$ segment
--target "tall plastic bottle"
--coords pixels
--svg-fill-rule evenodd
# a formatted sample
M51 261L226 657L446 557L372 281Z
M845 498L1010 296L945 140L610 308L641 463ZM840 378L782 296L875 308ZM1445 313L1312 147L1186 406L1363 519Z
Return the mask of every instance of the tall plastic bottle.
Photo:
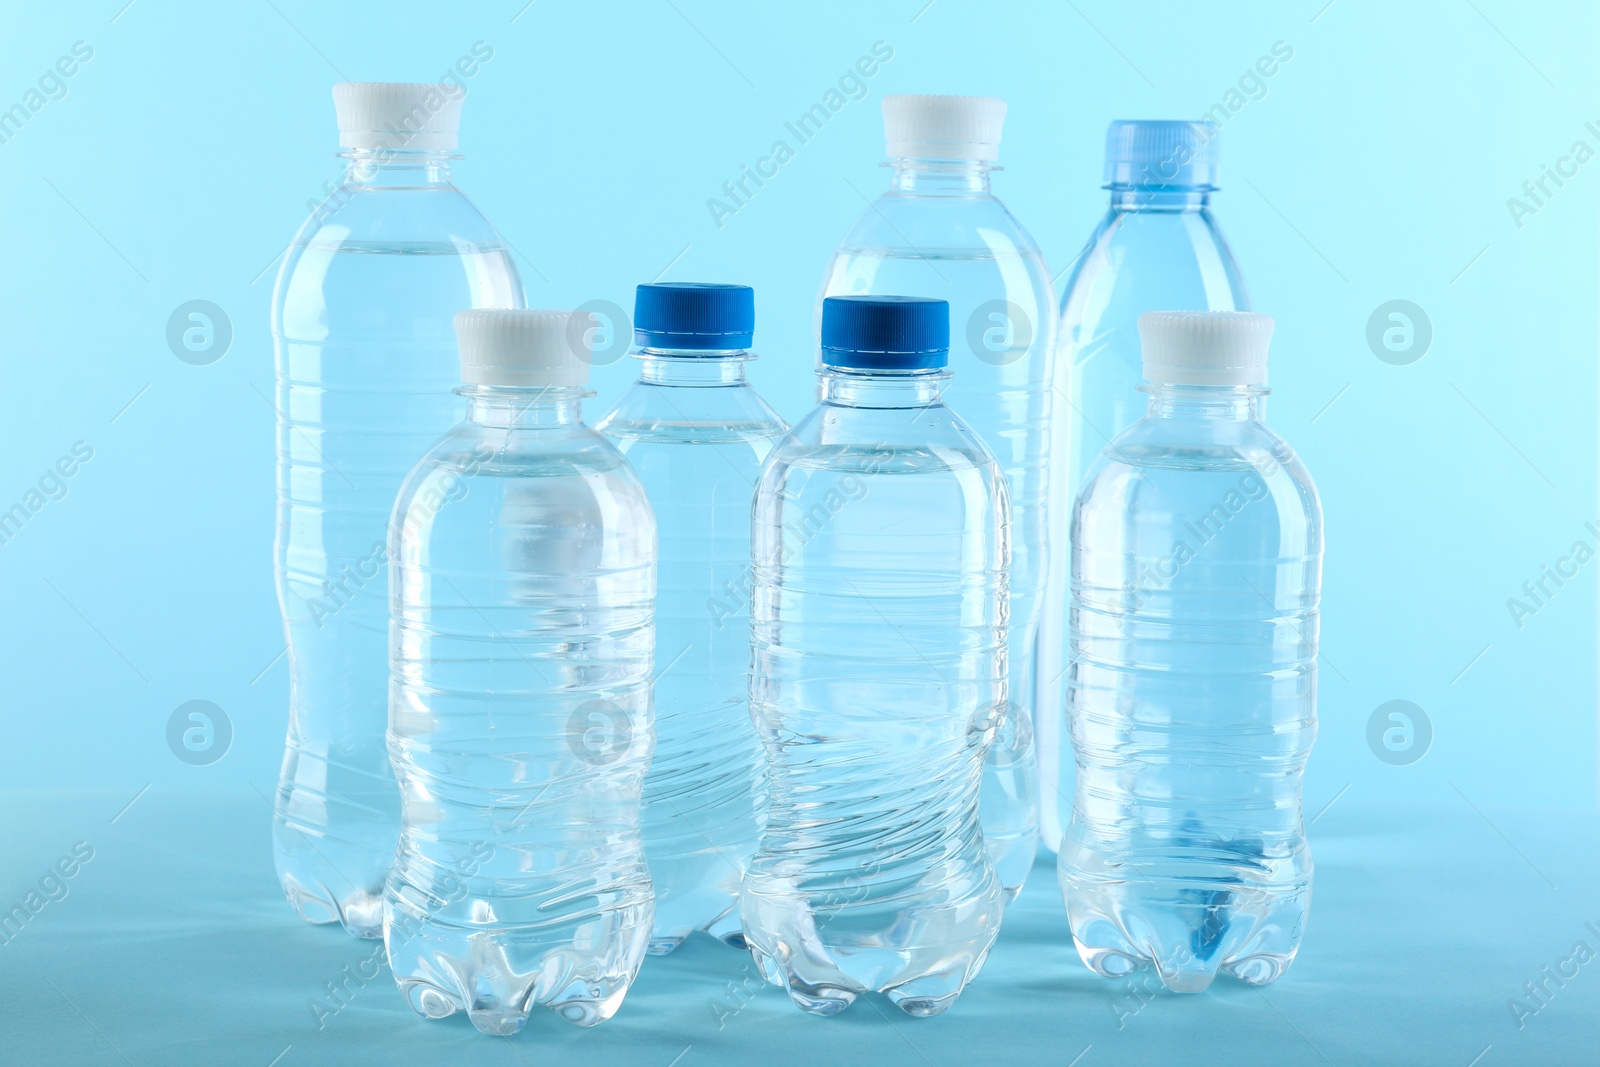
M1059 387L1049 449L1052 470L1049 586L1042 615L1035 703L1041 786L1041 837L1046 848L1056 850L1072 803L1071 755L1063 731L1068 609L1069 527L1072 509L1086 470L1110 441L1144 412L1137 317L1154 310L1249 310L1250 303L1242 275L1210 208L1211 195L1219 188L1219 133L1210 123L1179 121L1116 121L1108 128L1105 167L1110 207L1076 261L1063 293L1057 357Z
M651 706L656 530L644 488L616 447L581 421L589 366L588 323L562 311L475 310L456 316L468 417L417 462L395 502L391 539L391 701L388 743L402 797L402 834L386 893L385 933L390 970L414 1011L433 1019L464 1009L480 1031L501 1035L519 1031L538 1004L583 1027L602 1022L618 1009L646 952L652 920L652 892L640 837L639 803L652 746Z
M987 97L900 95L882 101L892 185L867 208L840 244L825 275L819 300L850 294L910 294L946 300L950 306L952 379L943 396L994 452L1009 483L1013 519L1010 603L1010 707L988 758L983 789L981 825L1008 902L1022 888L1035 857L1039 802L1032 705L1038 629L1046 582L1048 479L1047 447L1056 316L1052 279L1034 240L991 190L1006 109L1004 101Z
M277 489L276 580L287 645L291 700L285 757L275 802L274 851L279 878L290 902L308 922L341 922L354 936L379 937L383 884L394 858L400 805L383 740L387 701L386 527L397 490L412 462L460 417L451 316L464 307L521 307L523 288L504 241L450 179L463 92L446 84L342 83L333 89L347 173L339 187L301 228L278 273L272 316L277 378Z
M806 1011L831 1016L864 992L881 991L912 1016L945 1011L982 966L1002 920L1002 893L983 843L977 810L983 759L1005 710L1009 507L1004 476L981 439L942 403L948 340L946 302L914 298L833 297L825 301L822 326L824 400L775 449L762 473L754 509L751 710L765 747L771 790L768 820L740 899L745 935L763 975Z
M1291 448L1259 420L1273 320L1251 313L1157 312L1140 318L1149 413L1110 442L1087 475L1074 512L1069 700L1077 771L1076 802L1059 857L1059 875L1073 937L1084 962L1102 976L1120 976L1150 964L1168 989L1188 993L1206 988L1220 970L1254 985L1274 981L1292 964L1305 927L1313 871L1302 820L1301 777L1316 729L1316 672L1323 524L1316 488Z
M643 832L655 893L654 955L672 951L693 931L703 930L737 947L744 947L738 912L739 887L756 844L766 796L764 757L749 716L749 585L751 501L762 464L787 427L744 377L754 330L754 293L748 286L687 283L640 284L633 318L641 378L597 424L634 466L652 501L660 538L659 588L656 616L655 753L644 785Z

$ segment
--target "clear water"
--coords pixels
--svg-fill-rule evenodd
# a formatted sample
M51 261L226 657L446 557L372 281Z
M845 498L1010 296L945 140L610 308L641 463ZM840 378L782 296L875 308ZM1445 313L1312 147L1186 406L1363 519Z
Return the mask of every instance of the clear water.
M760 742L751 726L748 703L751 500L763 461L788 427L744 381L741 360L701 355L682 359L646 358L645 375L597 425L630 461L651 498L658 525L660 552L656 616L655 753L644 785L642 820L645 847L655 891L655 923L650 952L669 953L693 932L704 931L739 948L744 946L737 907L740 884L756 844L765 807L766 785Z
M982 437L1008 479L1012 509L1009 653L1011 702L985 766L981 818L985 838L1008 901L1022 888L1036 856L1039 800L1034 737L1035 650L1046 581L1048 480L1047 445L1056 314L1050 273L1031 237L974 172L917 174L914 169L897 174L895 186L863 214L832 259L818 300L835 294L912 295L946 299L950 305L950 368L954 376L945 389L944 400Z
M1075 511L1071 609L1074 638L1068 688L1077 773L1075 806L1059 857L1059 875L1073 936L1083 960L1100 975L1117 976L1151 964L1166 987L1182 993L1205 989L1220 970L1255 985L1273 981L1287 969L1298 950L1310 901L1312 866L1302 820L1301 775L1316 729L1316 659L1323 521L1314 485L1288 446L1245 412L1255 400L1176 404L1156 396L1151 413L1118 438L1091 471Z
M387 715L387 526L397 490L413 462L461 417L452 315L470 306L522 306L522 288L510 257L492 228L451 185L391 188L369 175L338 193L339 211L311 218L284 259L274 299L273 322L277 371L277 525L275 571L290 670L290 708L285 756L275 800L274 851L279 879L290 902L308 922L340 922L357 937L380 936L382 886L393 860L399 825L399 800L383 739Z
M807 1011L826 1015L841 1011L863 992L882 992L911 1015L930 1015L945 1010L983 966L1005 907L978 822L978 801L984 756L1004 715L1006 680L1006 571L1009 535L1003 475L975 435L933 398L934 385L900 385L823 402L778 446L763 472L754 514L751 707L766 753L771 792L767 825L744 885L741 907L746 938L763 974ZM915 387L926 391L919 402L903 394Z
M1086 471L1110 441L1144 414L1146 398L1137 391L1142 378L1137 318L1145 312L1161 310L1250 310L1249 299L1240 270L1209 208L1209 195L1188 191L1122 190L1112 193L1112 205L1076 261L1062 296L1060 329L1057 336L1058 394L1050 441L1053 522L1050 531L1050 577L1042 611L1035 702L1041 784L1041 838L1047 849L1056 849L1073 801L1072 758L1063 730L1068 642L1070 519Z
M638 805L650 754L655 528L643 489L615 447L577 420L578 390L482 391L472 416L416 465L396 503L392 569L391 706L389 749L401 789L403 830L387 891L386 939L390 968L413 1010L433 1019L465 1009L477 1029L493 1035L516 1032L538 1004L581 1026L599 1023L617 1011L643 959L653 918L651 888L639 832Z

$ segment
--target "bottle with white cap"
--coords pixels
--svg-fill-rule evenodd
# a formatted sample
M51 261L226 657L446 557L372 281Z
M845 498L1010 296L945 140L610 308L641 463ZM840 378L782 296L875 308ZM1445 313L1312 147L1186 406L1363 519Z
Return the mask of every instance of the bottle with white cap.
M950 382L943 396L995 453L1009 484L1013 513L1010 604L1010 706L987 756L982 804L983 832L1008 902L1020 891L1036 856L1039 803L1032 708L1038 627L1046 580L1047 435L1052 409L1053 349L1057 317L1051 275L1034 240L991 189L991 174L997 169L1006 104L1002 99L975 96L895 95L882 101L891 184L863 213L840 244L824 276L817 308L830 296L907 294L945 300L950 304Z
M455 316L467 417L416 462L395 503L390 533L390 713L388 743L402 797L402 833L386 895L385 932L390 968L413 1010L433 1019L464 1009L479 1031L502 1035L519 1031L538 1004L583 1027L602 1022L618 1009L636 974L650 938L654 902L640 834L639 799L651 753L656 527L644 489L628 462L607 439L583 423L592 318L579 312L520 310L466 310Z
M948 307L942 299L855 296L826 299L821 337L824 399L773 451L761 473L753 514L750 706L766 754L771 796L761 843L744 881L741 903L744 936L764 976L807 1012L832 1016L864 993L881 992L906 1013L920 1018L947 1010L982 967L1003 919L1003 895L978 823L983 758L1006 711L1009 505L1005 480L989 448L940 398L948 381Z
M308 922L340 922L355 936L380 936L382 891L398 835L399 803L383 740L387 701L385 535L394 496L411 462L459 418L451 316L464 307L521 307L523 288L504 241L452 182L450 171L464 92L437 84L345 83L333 89L346 172L341 183L311 215L284 254L273 301L272 326L276 354L277 464L276 582L287 644L290 702L286 750L275 804L274 849L279 878L292 905Z
M1059 856L1059 877L1074 941L1083 960L1101 976L1121 977L1148 965L1171 991L1206 989L1219 971L1256 986L1276 980L1292 964L1305 928L1313 872L1302 819L1301 774L1314 738L1323 523L1316 487L1292 449L1260 421L1273 319L1246 312L1154 312L1139 318L1149 412L1109 443L1088 472L1074 511L1068 702L1077 773L1075 804Z
M661 538L656 622L659 668L655 691L656 749L644 789L642 824L656 896L651 954L668 954L696 930L743 949L738 904L741 881L755 847L766 799L764 757L748 709L751 496L763 462L788 427L745 379L755 325L754 291L745 285L661 282L637 286L634 323L641 378L596 425L632 462L651 497Z
M1066 656L1070 514L1085 472L1109 441L1141 415L1138 316L1153 310L1249 310L1250 304L1241 272L1211 210L1211 195L1219 188L1219 133L1210 122L1118 120L1108 127L1103 174L1110 206L1074 264L1062 296L1057 360L1060 402L1051 429L1050 575L1041 624L1036 723L1041 784L1041 837L1046 849L1057 848L1072 795L1071 754L1062 731Z

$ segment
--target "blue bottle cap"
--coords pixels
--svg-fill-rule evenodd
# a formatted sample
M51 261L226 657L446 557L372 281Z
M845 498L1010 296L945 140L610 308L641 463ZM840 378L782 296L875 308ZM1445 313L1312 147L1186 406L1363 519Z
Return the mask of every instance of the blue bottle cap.
M949 344L949 306L945 300L915 296L831 296L824 300L821 331L822 360L827 366L868 370L916 370L946 367Z
M1136 120L1116 120L1107 128L1105 186L1164 187L1210 190L1218 187L1220 156L1217 126L1210 121Z
M753 288L743 285L708 283L650 283L637 286L634 319L634 342L641 347L687 350L736 350L749 348L753 340L754 318Z

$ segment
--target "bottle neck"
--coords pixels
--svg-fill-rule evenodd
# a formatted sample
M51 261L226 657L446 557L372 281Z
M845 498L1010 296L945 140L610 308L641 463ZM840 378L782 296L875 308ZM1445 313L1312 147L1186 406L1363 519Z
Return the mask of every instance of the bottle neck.
M892 169L891 190L899 193L928 196L958 196L991 195L990 173L999 167L992 162L960 160L939 160L908 158L894 158L887 163Z
M1260 420L1259 401L1269 391L1261 385L1217 386L1155 384L1141 387L1150 394L1148 416L1155 418L1186 419L1207 419L1239 422Z
M345 184L353 186L368 187L446 187L451 184L450 161L460 157L444 150L397 150L385 149L347 149L339 154L346 160Z
M1110 189L1110 207L1113 212L1165 212L1169 213L1198 212L1207 208L1212 190L1208 187L1177 187L1112 185Z
M926 406L938 401L944 382L951 376L942 368L911 371L870 371L825 367L820 373L824 403L858 408L908 408Z
M679 350L644 348L635 354L641 360L640 381L654 385L696 387L718 387L742 385L746 382L745 363L755 357L746 350Z
M468 399L468 420L479 425L500 429L529 429L577 424L582 422L582 400L594 394L583 386L512 387L469 385L456 390Z

